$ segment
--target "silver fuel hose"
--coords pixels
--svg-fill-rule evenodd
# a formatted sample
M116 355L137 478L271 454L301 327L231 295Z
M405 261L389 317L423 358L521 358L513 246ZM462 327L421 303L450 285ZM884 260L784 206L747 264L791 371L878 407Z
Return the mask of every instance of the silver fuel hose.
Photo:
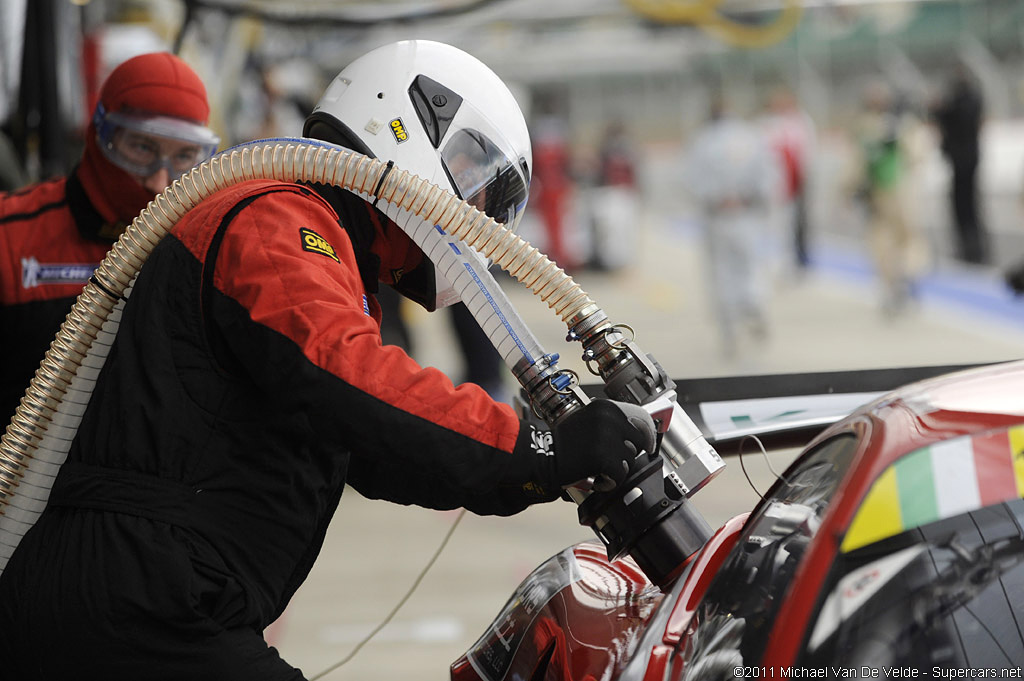
M187 212L215 192L242 181L260 179L328 184L341 187L372 201L383 201L392 218L407 213L419 219L398 221L436 263L446 261L453 285L469 298L470 308L508 364L531 394L543 396L545 419L558 419L561 404L573 397L571 381L554 366L556 357L545 354L487 271L448 256L457 240L464 241L527 286L558 314L577 338L608 326L606 316L572 279L529 243L446 190L391 165L318 140L290 139L260 140L229 149L199 165L158 195L121 235L80 294L42 360L0 442L0 571L45 507L55 477L66 456L116 332L122 308L137 273L154 247Z

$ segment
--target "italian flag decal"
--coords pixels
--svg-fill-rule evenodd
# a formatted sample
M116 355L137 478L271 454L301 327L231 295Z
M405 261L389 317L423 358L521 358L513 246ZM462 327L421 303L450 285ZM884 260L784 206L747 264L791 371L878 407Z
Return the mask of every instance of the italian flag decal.
M841 551L848 552L923 525L1007 500L1024 497L1024 426L1016 426L1005 431L991 432L942 442L914 451L898 460L883 472L873 484L856 514L842 543Z

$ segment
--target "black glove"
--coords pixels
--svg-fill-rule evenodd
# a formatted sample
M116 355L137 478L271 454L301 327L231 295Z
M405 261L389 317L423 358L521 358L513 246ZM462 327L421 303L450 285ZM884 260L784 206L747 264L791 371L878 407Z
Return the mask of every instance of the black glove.
M529 446L532 451L528 453L517 442L518 458L524 465L515 467L517 476L525 476L524 481L534 483L548 493L595 476L595 489L606 491L623 481L627 475L632 461L642 452L653 452L656 445L656 430L651 416L639 406L605 399L598 399L575 411L557 424L552 433L536 430L531 433Z

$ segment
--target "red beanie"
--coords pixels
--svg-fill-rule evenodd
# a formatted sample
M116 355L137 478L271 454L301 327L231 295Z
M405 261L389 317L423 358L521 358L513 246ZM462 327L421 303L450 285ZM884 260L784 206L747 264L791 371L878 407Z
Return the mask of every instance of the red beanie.
M131 58L114 69L100 89L99 103L108 113L127 110L182 118L204 125L208 123L209 109L205 88L200 78L184 61L170 53L150 53ZM91 121L87 129L85 150L77 174L91 202L105 220L110 223L130 223L155 197L140 185L136 178L112 163L105 157L97 145L95 124Z
M204 125L208 123L209 109L205 87L199 77L184 61L170 53L151 53L132 58L118 66L110 75L101 87L99 100L108 112L128 110L171 116L190 120Z

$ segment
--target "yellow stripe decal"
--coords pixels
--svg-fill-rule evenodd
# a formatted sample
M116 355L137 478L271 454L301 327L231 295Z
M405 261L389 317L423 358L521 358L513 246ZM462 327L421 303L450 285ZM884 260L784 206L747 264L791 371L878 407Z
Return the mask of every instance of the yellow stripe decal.
M1018 495L1024 498L1024 426L1015 426L1008 430L1012 461L1017 487Z
M875 482L858 510L842 543L841 551L848 552L897 534L903 531L903 521L900 509L897 479L894 467L889 467Z

